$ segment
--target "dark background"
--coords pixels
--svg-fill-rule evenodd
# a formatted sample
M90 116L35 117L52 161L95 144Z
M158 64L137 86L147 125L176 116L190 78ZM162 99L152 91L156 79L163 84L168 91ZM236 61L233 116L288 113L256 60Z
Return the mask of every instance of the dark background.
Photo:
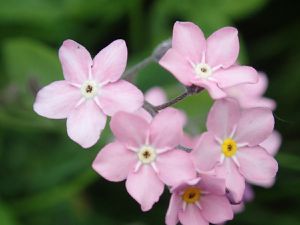
M206 35L223 26L232 25L238 27L241 45L240 61L267 73L270 81L270 85L266 95L274 99L279 103L275 112L276 126L283 136L283 144L277 157L280 167L277 182L272 189L255 188L256 195L254 201L248 204L245 211L228 224L248 225L252 224L293 225L300 224L300 146L299 134L300 116L300 90L300 20L298 2L290 0L190 0L186 1L178 0L123 0L116 1L106 0L12 0L8 1L0 0L0 225L94 225L98 224L113 225L149 225L164 224L164 217L168 205L169 195L166 191L158 204L149 213L142 213L137 203L127 194L123 183L109 183L96 174L91 168L91 163L99 150L110 139L110 132L107 128L97 145L88 150L82 149L68 138L66 134L65 121L51 120L37 116L31 109L37 89L55 80L62 79L62 73L57 55L57 51L64 39L72 38L87 47L93 55L116 38L126 39L129 50L129 66L148 56L157 44L171 36L173 23L177 20L191 21L198 24L204 31ZM156 64L152 64L138 75L137 85L144 91L155 85L162 86L171 98L181 91L175 79ZM184 109L195 126L186 128L193 133L203 130L206 114L211 102L206 93L186 100L177 106Z

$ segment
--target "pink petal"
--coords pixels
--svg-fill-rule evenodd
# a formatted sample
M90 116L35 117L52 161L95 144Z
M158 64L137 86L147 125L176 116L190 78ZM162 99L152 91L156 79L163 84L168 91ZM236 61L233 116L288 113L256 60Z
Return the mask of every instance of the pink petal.
M267 180L258 180L250 182L253 185L260 186L266 188L270 188L274 185L276 181L276 177L272 177L274 178L270 178Z
M241 114L239 106L235 101L222 99L215 102L209 112L207 120L207 127L208 131L212 132L215 136L221 139L223 139L227 138L231 135L235 128L240 118L240 114Z
M42 116L53 119L61 119L66 118L75 107L76 103L80 100L81 96L80 90L70 85L65 81L56 81L41 89L38 93L33 107L35 112Z
M156 161L156 165L158 169L159 173L158 174L160 178L163 182L169 186L173 186L182 182L186 180L188 180L192 179L196 177L196 171L194 167L191 159L189 153L185 152L181 150L172 150L159 154Z
M207 132L203 133L199 141L192 152L191 151L191 156L196 167L199 172L212 170L219 160L221 155L221 149L220 144L217 143L214 136L211 132Z
M247 181L251 182L262 181L267 181L275 177L278 169L278 165L275 159L266 152L263 148L259 147L254 147L250 148L246 147L238 150L237 155L238 159L240 163L240 167L239 169L241 174L245 177Z
M232 206L233 211L235 214L240 213L243 211L244 211L245 207L245 205L243 201L242 203L233 205Z
M113 142L105 146L98 154L92 165L93 169L102 176L109 181L116 182L125 180L130 171L134 168L136 161L137 163L137 158L135 153L125 148L121 143L117 142Z
M199 177L201 177L199 184L197 186L202 190L208 191L210 194L219 195L225 195L225 189L226 191L225 185L225 181L226 180L222 179L207 175L203 175L203 174Z
M126 67L127 59L127 48L126 44L124 40L116 40L110 44L99 52L95 57L93 61L93 65L92 72L94 78L97 82L102 83L114 82L120 79L120 78L124 71Z
M178 212L180 208L182 203L182 199L177 195L176 194L172 194L169 205L166 215L165 221L166 225L176 225L179 221L178 216Z
M149 123L151 123L151 122L153 118L150 113L143 108L138 109L135 113L134 111L134 114L139 116L141 117Z
M201 79L193 79L192 82L194 85L205 88L213 99L220 99L226 97L226 93L221 89L220 88L215 82L207 80Z
M277 153L280 147L281 143L281 138L282 140L280 133L278 131L274 130L270 136L260 144L270 155L275 156Z
M219 88L224 88L246 83L256 83L258 80L257 72L254 68L247 66L233 66L226 69L220 69L215 72L214 71L213 77L217 80Z
M169 49L164 56L160 59L159 64L164 68L174 75L176 79L177 79L183 84L187 86L189 86L192 84L191 81L195 76L195 72L191 65L189 63L186 58L185 58L179 53L174 49Z
M181 54L181 55L195 63L200 63L202 58L203 53L205 52L206 46L206 41L203 33L199 27L193 23L189 22L176 22L174 25L173 31L172 44L172 48L174 49Z
M245 180L243 176L239 173L238 169L232 159L226 158L225 159L223 165L216 167L216 176L219 178L225 179L225 183L226 187L230 192L230 195L236 203L241 201L242 200L245 188Z
M94 145L98 140L103 129L104 129L106 122L106 117L96 104L92 100L88 100L82 104L71 112L67 119L67 131L68 135L71 139L79 144L84 148L88 148Z
M167 102L167 98L166 94L163 89L158 87L156 87L149 89L145 94L145 100L152 104L152 105L157 106L162 104L166 102Z
M199 208L194 204L188 204L185 211L179 211L179 215L178 213L179 219L182 225L209 225L209 222L203 217Z
M128 175L126 183L126 188L129 194L140 204L143 211L147 211L151 209L154 203L156 203L159 199L164 189L164 185L159 179L155 172L153 171L152 167L148 165L143 165L137 173L132 172Z
M207 40L207 45L206 60L208 64L212 67L221 66L224 68L226 68L232 65L236 62L238 56L239 50L239 44L238 33L237 29L236 29L232 27L225 27L218 30L211 35Z
M177 110L173 108L167 108L165 109L160 111L154 118L151 124L150 131L150 142L154 147L163 149L176 147L180 142L181 136L182 136L183 128L184 120L183 122L182 114Z
M142 92L136 87L132 84L126 81L121 80L114 83L110 83L104 86L100 89L100 93L98 97L100 105L105 114L112 116L118 111L133 112L140 108L143 104L144 98Z
M200 202L203 208L201 212L204 218L211 223L216 224L224 222L233 219L233 213L232 208L228 200L225 196L211 195L206 195L201 197Z
M149 125L146 120L145 120L141 117L140 116L129 113L123 112L117 112L112 118L110 124L111 129L113 133L117 140L121 142L126 146L132 147L139 148L146 143L146 141L149 131Z
M274 118L271 110L266 108L251 108L253 109L249 109L243 110L239 121L234 139L239 143L245 143L251 146L254 146L259 144L263 141L272 133L274 126Z
M72 83L81 84L86 80L88 79L90 70L91 70L91 66L93 65L92 59L89 53L86 49L86 48L81 45L78 43L72 40L65 40L59 50L59 56L62 66L64 76L66 80L72 82Z

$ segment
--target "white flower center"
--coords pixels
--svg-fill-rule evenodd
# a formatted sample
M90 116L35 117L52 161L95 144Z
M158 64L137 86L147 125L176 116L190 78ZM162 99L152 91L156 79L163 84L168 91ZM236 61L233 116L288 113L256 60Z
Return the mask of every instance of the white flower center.
M211 77L212 71L212 70L210 66L204 63L199 63L201 64L197 64L195 67L195 70L196 74L199 78L203 78L205 79L209 77L210 75Z
M90 80L88 80L84 82L81 87L81 91L82 95L86 98L92 98L97 95L98 88L98 84L94 81Z
M153 147L149 146L143 146L138 152L138 157L140 161L144 164L148 164L153 162L154 161L155 161L157 155L156 151Z

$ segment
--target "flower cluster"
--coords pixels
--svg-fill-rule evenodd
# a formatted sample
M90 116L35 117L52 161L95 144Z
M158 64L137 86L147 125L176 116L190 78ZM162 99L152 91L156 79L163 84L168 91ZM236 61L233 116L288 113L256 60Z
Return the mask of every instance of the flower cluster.
M143 211L148 211L158 202L166 186L172 194L165 221L167 225L175 225L179 222L184 225L195 225L220 224L232 219L234 214L241 211L245 203L253 198L252 184L268 188L274 184L278 166L274 157L280 145L281 138L278 132L274 130L274 118L272 112L276 106L275 101L263 97L268 82L265 74L259 73L252 67L239 65L237 61L239 50L238 32L235 28L227 27L218 30L206 39L198 26L189 22L175 22L171 46L159 60L159 64L175 76L187 89L186 93L172 101L168 101L162 89L156 87L148 91L144 96L140 90L129 82L121 79L127 63L127 49L124 40L116 40L98 53L94 60L83 46L71 40L65 41L59 51L59 55L65 80L53 82L39 91L33 109L40 115L54 119L67 118L67 131L70 138L85 148L91 147L97 142L106 123L106 117L111 115L110 128L114 136L114 141L103 147L92 164L93 169L104 178L114 183L126 180L125 185L128 192L140 205ZM171 107L172 104L192 94L197 94L205 89L215 101L208 114L206 125L207 131L192 138L182 130L189 119L184 112Z

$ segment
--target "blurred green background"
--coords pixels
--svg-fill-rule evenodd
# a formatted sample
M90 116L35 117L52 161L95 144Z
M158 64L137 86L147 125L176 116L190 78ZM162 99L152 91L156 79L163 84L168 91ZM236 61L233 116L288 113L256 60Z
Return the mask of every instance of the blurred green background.
M253 225L269 224L276 225L293 225L300 224L300 142L299 138L300 114L300 68L300 19L297 1L263 0L148 0L88 0L0 0L0 225L139 225L153 225L164 224L164 218L168 203L169 195L167 190L157 205L149 213L142 213L137 203L127 194L123 183L111 183L104 180L92 170L91 163L100 149L110 138L110 130L106 129L99 143L89 150L82 149L66 136L65 121L51 120L37 116L31 109L37 89L55 80L62 79L62 73L57 55L57 51L64 39L71 38L86 46L93 55L116 38L126 39L129 50L129 67L149 55L157 44L171 36L173 23L177 20L194 21L208 34L224 25L234 25L239 29L242 48L239 61L252 65L268 74L271 83L266 95L278 101L278 107L275 112L276 126L283 136L283 144L277 157L280 167L277 183L272 189L255 188L256 194L255 200L247 205L245 212L236 216L235 220L228 224ZM138 75L137 86L145 91L156 84L166 89L170 97L180 93L181 89L173 77L156 64L152 64ZM193 132L203 130L207 111L211 102L206 93L193 97L178 105L186 110L194 126L186 129Z

